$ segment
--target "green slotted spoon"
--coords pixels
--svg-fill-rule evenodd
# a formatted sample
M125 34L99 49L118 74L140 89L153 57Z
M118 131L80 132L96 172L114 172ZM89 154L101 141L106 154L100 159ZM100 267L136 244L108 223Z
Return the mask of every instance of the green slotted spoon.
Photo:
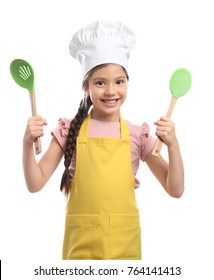
M169 86L172 95L170 104L167 112L166 117L170 118L172 114L175 105L179 97L180 97L186 94L189 90L191 86L192 80L191 75L187 69L183 68L179 68L173 73L170 79ZM156 157L159 157L161 149L163 143L161 139L158 137L155 143L154 147L152 151L152 155Z
M37 114L35 96L34 75L34 72L32 66L26 61L22 59L16 59L11 62L10 67L10 72L15 82L20 86L27 89L29 92L30 99L31 103L31 106L32 116L36 116ZM36 138L34 143L35 149L35 153L38 154L42 152L40 136L39 138Z

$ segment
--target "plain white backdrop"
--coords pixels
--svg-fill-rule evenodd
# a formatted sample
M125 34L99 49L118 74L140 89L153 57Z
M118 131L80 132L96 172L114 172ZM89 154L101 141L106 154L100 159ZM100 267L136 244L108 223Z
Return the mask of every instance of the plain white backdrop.
M37 105L37 110L48 122L42 142L43 152L47 149L51 138L50 131L55 128L60 117L72 118L82 97L81 86L82 75L80 64L69 55L68 46L73 33L85 25L96 20L120 20L133 29L137 37L137 43L131 55L129 66L130 80L128 98L122 109L122 113L125 118L139 125L145 121L150 125L151 133L155 138L155 127L152 123L166 113L170 101L169 80L173 71L181 66L187 68L192 73L192 86L188 94L178 100L173 115L182 153L185 169L185 192L182 198L175 199L168 196L150 172L145 164L141 164L137 177L142 183L136 194L141 215L143 261L120 262L119 266L124 269L128 266L181 266L183 273L179 276L168 276L167 279L212 279L212 274L214 244L213 215L214 211L213 200L213 126L214 113L213 108L214 45L213 34L214 19L212 0L160 0L140 1L60 0L35 1L31 0L6 0L0 2L0 119L1 123L0 152L1 171L0 196L0 257L2 261L3 279L35 279L39 277L33 275L33 270L41 264L45 269L54 266L62 267L85 266L90 265L111 267L116 266L116 262L61 262L61 253L64 225L65 200L59 188L63 167L62 163L43 190L35 194L30 194L25 185L22 168L22 140L27 120L31 114L29 97L27 90L21 88L12 80L9 70L12 59L21 58L30 62L34 68ZM163 147L162 154L167 159L166 149ZM122 280L126 274L122 274L116 277ZM60 279L59 275L51 279Z

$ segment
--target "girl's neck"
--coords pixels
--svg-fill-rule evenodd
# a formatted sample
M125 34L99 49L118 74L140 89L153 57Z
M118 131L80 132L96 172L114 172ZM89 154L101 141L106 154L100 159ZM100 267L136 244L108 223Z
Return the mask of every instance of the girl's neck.
M111 122L119 122L120 118L120 114L119 110L116 114L104 114L106 113L100 114L101 113L97 114L92 108L91 115L91 119L98 120L98 121Z

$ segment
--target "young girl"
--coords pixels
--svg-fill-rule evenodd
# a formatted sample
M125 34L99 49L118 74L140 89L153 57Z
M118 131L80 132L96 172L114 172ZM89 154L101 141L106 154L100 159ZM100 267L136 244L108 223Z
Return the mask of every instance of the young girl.
M120 113L120 108L126 99L128 82L128 72L127 62L132 48L135 42L135 36L129 28L120 22L113 22L99 21L85 27L74 35L70 44L70 54L81 62L83 73L83 87L85 94L74 120L60 119L59 125L52 133L52 138L49 148L37 164L33 150L33 143L36 138L43 136L43 126L48 124L40 115L29 119L24 137L23 160L24 172L27 186L30 192L36 192L42 189L64 156L65 169L61 183L61 189L67 197L67 201L63 250L63 259L112 259L130 260L141 259L141 237L139 221L139 215L134 192L139 183L135 178L138 168L140 159L145 162L168 194L174 197L180 197L184 189L184 174L182 160L175 132L173 121L165 117L155 122L156 127L156 133L168 147L169 164L162 157L156 158L150 154L154 145L154 140L149 134L149 127L145 122L142 127L134 125L123 119Z

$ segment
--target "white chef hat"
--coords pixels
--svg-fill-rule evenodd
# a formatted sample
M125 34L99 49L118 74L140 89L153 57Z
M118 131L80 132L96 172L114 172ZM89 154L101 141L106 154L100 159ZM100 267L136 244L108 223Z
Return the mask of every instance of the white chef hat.
M97 21L88 25L74 34L74 35L70 42L69 49L71 55L78 60L82 66L83 76L90 70L94 67L101 64L108 63L114 63L123 66L127 71L128 67L128 59L130 55L130 51L135 44L136 39L134 33L124 24L120 22L116 21Z

